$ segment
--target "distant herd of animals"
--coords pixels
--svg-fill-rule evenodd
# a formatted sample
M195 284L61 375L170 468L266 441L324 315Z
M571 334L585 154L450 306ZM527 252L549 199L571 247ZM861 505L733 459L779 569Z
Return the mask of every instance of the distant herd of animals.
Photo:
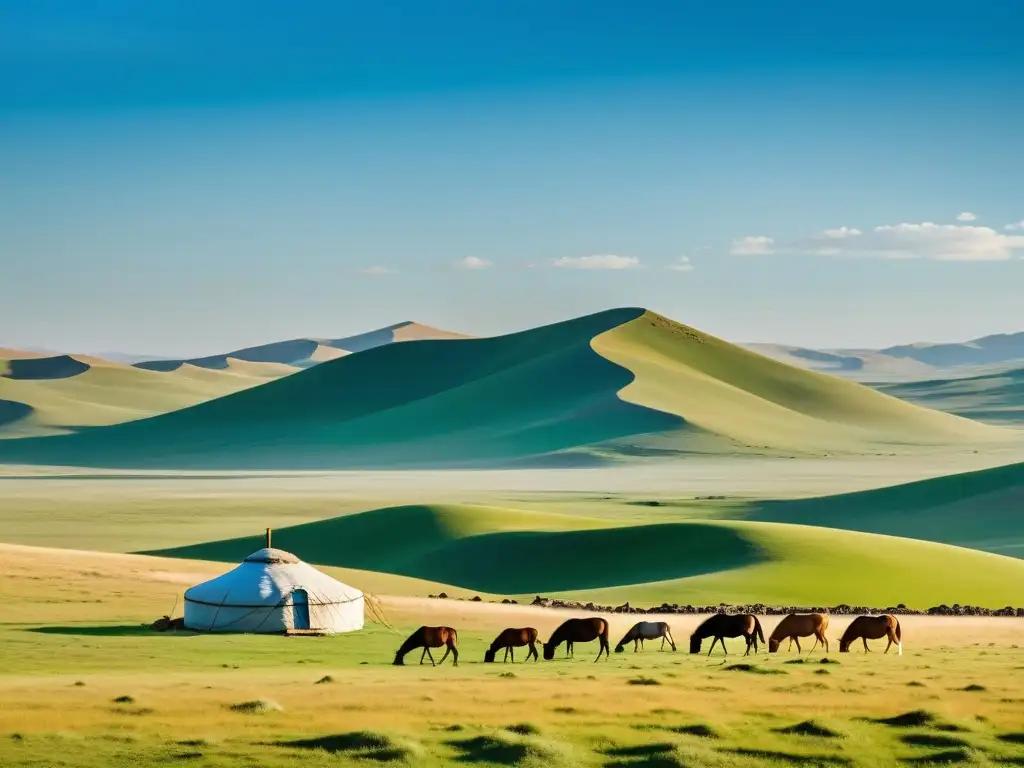
M542 645L544 660L552 660L558 647L565 642L567 658L574 655L574 644L599 641L599 651L595 662L603 656L610 657L608 620L598 617L568 619L553 632L547 642L540 642L538 630L533 627L504 629L493 641L484 656L484 662L495 662L498 651L505 650L503 661L514 660L514 649L528 646L527 659L539 660L538 645ZM754 614L716 614L707 619L690 635L689 650L691 654L699 653L704 639L712 638L708 656L719 642L726 655L725 639L742 637L746 644L745 656L758 650L758 643L766 642L759 620ZM788 651L794 642L801 653L800 638L815 637L811 652L820 643L828 652L829 642L825 634L829 624L829 615L820 613L789 614L779 622L768 639L768 652L776 653L784 640L789 640ZM869 651L867 641L888 638L885 653L895 644L898 654L902 655L902 639L900 623L894 615L885 614L876 616L864 615L852 620L839 640L839 652L848 652L855 641L862 640L865 653ZM426 658L436 665L430 649L446 647L439 664L452 654L454 666L458 664L457 632L454 628L443 626L418 628L404 643L395 654L394 665L403 665L405 656L413 650L423 648L420 663ZM614 650L621 653L630 642L635 651L642 648L645 640L661 640L661 650L668 643L673 652L677 649L667 621L637 623L625 634Z

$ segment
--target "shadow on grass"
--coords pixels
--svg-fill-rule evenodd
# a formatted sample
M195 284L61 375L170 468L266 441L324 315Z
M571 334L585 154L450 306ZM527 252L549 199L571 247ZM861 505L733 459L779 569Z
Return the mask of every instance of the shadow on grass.
M972 753L966 749L954 749L917 757L903 758L902 762L911 765L943 765L963 763L968 763L973 761Z
M62 626L44 626L27 628L25 631L41 634L98 637L153 636L153 637L170 636L192 636L199 634L188 630L182 630L166 632L156 632L147 625L64 625Z
M272 742L274 746L296 749L319 750L335 754L349 754L361 759L382 762L390 762L406 759L414 755L414 751L407 745L386 735L367 731L359 731L297 740Z
M836 755L808 755L778 751L746 748L735 748L721 751L765 761L773 761L784 764L801 765L812 765L825 766L834 765L839 766L852 764L852 759Z

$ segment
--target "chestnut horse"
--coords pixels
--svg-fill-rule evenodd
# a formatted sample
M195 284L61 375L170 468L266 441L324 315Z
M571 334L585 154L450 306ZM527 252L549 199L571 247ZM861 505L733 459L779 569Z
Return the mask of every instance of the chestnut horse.
M599 638L600 648L595 662L601 658L602 652L610 657L609 646L609 625L605 619L597 617L590 618L573 618L567 620L557 628L544 645L544 660L553 660L555 650L562 642L566 642L566 656L573 655L573 643L578 642L589 642Z
M508 661L510 654L514 664L514 647L529 646L527 661L532 657L535 661L540 658L536 646L538 639L538 630L529 626L525 628L508 628L502 631L492 643L490 647L485 653L484 661L488 663L494 662L497 650L504 648L505 652L503 663Z
M791 614L785 617L775 628L769 638L768 644L770 653L776 653L782 640L789 637L791 644L795 640L798 649L798 653L802 651L799 641L800 637L815 636L815 642L811 649L812 652L819 642L825 647L826 653L829 648L828 639L824 636L829 623L829 616L825 614L812 613L810 614Z
M898 655L902 655L901 628L898 620L894 616L886 614L877 616L861 616L853 620L844 632L840 640L839 652L849 652L851 644L858 639L862 640L865 652L869 652L867 639L879 639L883 637L888 637L888 643L885 650L886 654L892 645L896 644Z
M402 645L396 654L393 665L404 665L404 656L414 649L424 648L420 663L422 665L425 657L429 657L433 666L436 666L430 650L431 648L448 647L439 664L443 662L451 652L453 659L453 666L458 666L457 634L454 628L442 626L434 627L422 626L413 633Z
M690 654L700 653L703 638L714 637L712 645L708 653L709 657L717 643L721 643L724 653L727 654L724 638L744 637L746 644L746 651L744 655L748 655L752 647L756 654L758 647L758 639L764 643L764 636L758 618L751 614L715 614L700 624L690 637Z
M662 639L661 650L664 650L666 639L669 643L673 652L676 651L676 646L672 637L669 625L665 622L638 622L630 629L614 649L618 653L623 652L625 644L632 641L634 645L634 652L637 652L638 646L642 648L644 639Z

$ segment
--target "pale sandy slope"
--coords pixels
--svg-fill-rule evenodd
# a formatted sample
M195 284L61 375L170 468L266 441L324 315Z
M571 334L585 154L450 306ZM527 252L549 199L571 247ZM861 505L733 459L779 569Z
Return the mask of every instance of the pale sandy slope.
M746 446L769 446L797 451L854 451L867 444L898 446L1011 439L1008 432L936 411L920 408L849 381L780 363L648 311L644 315L595 337L591 345L598 354L632 372L636 379L618 393L624 401L681 417L690 426Z
M185 364L170 372L150 371L93 357L75 356L12 358L2 361L8 375L0 375L0 400L23 406L16 411L10 405L7 410L14 418L0 418L0 438L57 434L85 427L97 427L125 422L175 410L236 392L293 373L296 369L276 364L229 360L224 369L212 370ZM26 360L32 365L18 367Z

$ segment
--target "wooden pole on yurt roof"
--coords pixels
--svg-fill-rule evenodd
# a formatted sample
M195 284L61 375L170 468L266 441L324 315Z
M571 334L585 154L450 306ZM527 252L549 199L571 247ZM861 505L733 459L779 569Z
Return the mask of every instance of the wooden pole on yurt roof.
M266 547L267 549L271 548L271 528L268 527L266 530Z

